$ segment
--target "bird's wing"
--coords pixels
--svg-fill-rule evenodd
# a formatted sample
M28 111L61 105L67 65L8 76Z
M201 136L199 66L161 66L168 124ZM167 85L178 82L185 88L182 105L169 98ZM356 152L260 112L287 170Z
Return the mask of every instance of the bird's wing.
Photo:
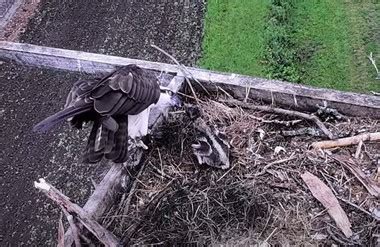
M99 161L99 154L101 151L106 158L115 162L125 162L127 158L127 145L129 132L133 135L146 135L148 126L149 106L156 103L160 97L160 89L155 76L152 72L145 71L133 65L123 67L105 78L96 86L92 89L90 94L86 95L87 99L93 101L94 110L102 117L96 120L101 123L98 125L94 124L86 149L84 161L91 163ZM117 129L111 128L107 126L115 126L111 120L116 122ZM129 117L132 117L130 124Z
M88 97L94 102L94 107L95 111L104 116L123 115L134 115L138 114L147 108L149 105L157 103L160 96L160 89L156 78L152 72L144 70L136 66L126 66L116 71L105 79L96 87L92 90Z
M92 101L89 101L87 96L91 91L101 80L92 79L94 80L80 80L75 83L71 89L67 97L64 109L43 120L34 126L33 131L38 132L45 132L49 130L57 124L69 118L86 113L87 112L91 111L92 107Z

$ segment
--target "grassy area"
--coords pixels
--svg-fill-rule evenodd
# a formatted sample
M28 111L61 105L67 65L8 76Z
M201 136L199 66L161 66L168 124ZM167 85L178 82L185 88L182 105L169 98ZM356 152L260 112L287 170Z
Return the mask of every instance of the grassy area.
M202 67L217 70L235 72L244 74L274 78L303 83L316 86L364 92L373 91L380 91L380 82L375 80L376 72L366 56L372 51L380 67L380 4L370 1L311 0L287 1L272 0L258 1L247 1L209 0L207 10L205 35L203 43L203 57L199 62Z
M303 83L317 86L347 90L360 91L379 90L380 84L374 80L376 74L370 73L371 66L367 57L370 49L373 49L374 54L378 53L374 44L375 42L371 36L369 27L376 20L365 20L365 14L374 14L369 5L375 5L370 3L366 4L348 1L330 0L323 0L319 1L299 1L296 7L293 23L295 32L293 37L297 45L297 49L299 69Z
M237 1L221 0L207 0L207 11L205 23L205 35L203 43L203 56L199 62L202 67L214 70L233 72L244 74L260 76L264 76L264 67L261 61L264 49L264 39L263 35L265 24L265 17L269 7L270 0L241 0Z

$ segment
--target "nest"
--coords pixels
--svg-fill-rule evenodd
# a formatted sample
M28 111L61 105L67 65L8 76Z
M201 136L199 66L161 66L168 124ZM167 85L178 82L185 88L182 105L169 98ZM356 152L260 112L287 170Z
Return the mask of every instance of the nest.
M123 237L128 244L158 244L163 245L186 244L264 244L297 245L334 244L375 246L379 233L379 227L372 212L379 207L376 200L354 176L336 160L334 155L344 155L351 158L357 147L341 148L322 153L309 149L310 143L321 138L309 135L289 136L283 134L296 129L313 127L313 123L284 116L231 107L213 100L204 100L199 102L203 120L217 128L228 136L231 143L231 168L225 171L197 164L190 147L196 137L192 119L182 111L171 113L167 122L161 128L151 145L142 167L130 172L135 181L130 188L126 188L126 192L103 219L102 224L117 236ZM332 189L350 219L354 236L348 239L341 233L323 206L312 195L300 176L306 170L317 176ZM347 118L339 121L325 122L329 129L338 136L351 136L363 131L374 132L380 130L380 124L370 119ZM378 143L365 144L359 159L362 170L369 176L376 176L380 147Z

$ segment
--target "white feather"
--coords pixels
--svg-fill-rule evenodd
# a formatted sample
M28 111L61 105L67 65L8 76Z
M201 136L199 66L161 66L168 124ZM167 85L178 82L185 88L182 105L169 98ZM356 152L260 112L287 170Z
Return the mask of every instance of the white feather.
M149 116L156 119L161 116L167 117L168 113L171 103L171 96L166 93L161 93L160 97L157 103L151 105L146 109L140 113L136 115L128 115L128 134L132 139L136 139L138 137L142 137L148 135L149 120Z
M132 139L136 139L136 137L140 137L145 136L148 134L148 127L149 115L151 106L150 106L140 113L136 115L128 115L128 134Z

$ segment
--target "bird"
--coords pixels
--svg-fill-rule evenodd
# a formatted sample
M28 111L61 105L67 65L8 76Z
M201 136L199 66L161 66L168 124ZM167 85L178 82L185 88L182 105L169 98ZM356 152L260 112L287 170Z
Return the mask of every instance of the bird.
M230 168L230 150L231 146L227 137L224 133L220 132L216 126L209 126L203 119L199 118L194 121L194 126L198 133L197 133L195 142L191 146L194 154L197 159L198 164L205 164L209 166L225 170L226 169Z
M64 120L69 120L73 128L82 129L84 123L92 122L92 126L82 158L83 163L95 163L99 162L104 158L115 163L124 163L128 157L128 135L133 141L148 134L148 125L149 113L152 107L158 107L165 110L167 106L174 106L178 105L180 101L177 95L171 92L168 88L160 87L158 79L153 71L145 70L134 64L123 66L118 68L104 77L84 80L78 80L72 87L67 97L64 109L43 120L34 126L33 131L40 133L45 133Z

